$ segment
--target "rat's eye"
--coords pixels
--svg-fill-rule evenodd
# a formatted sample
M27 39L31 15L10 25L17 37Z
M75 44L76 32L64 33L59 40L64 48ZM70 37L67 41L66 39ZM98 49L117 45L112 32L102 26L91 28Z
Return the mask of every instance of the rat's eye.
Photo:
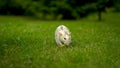
M63 39L66 40L66 38Z

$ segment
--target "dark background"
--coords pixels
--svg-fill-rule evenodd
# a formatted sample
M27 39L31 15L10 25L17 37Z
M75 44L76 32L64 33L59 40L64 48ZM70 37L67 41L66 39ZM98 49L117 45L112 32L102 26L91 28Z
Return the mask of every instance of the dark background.
M106 12L106 8L110 8L110 7L114 8L114 12L119 12L120 10L120 0L0 0L0 15L16 15L29 16L33 16L40 19L53 20L70 19L70 20L72 19L76 20L74 19L78 19L88 16L90 14L94 13L98 13L98 15L99 19L97 20L101 20L101 14L102 12Z

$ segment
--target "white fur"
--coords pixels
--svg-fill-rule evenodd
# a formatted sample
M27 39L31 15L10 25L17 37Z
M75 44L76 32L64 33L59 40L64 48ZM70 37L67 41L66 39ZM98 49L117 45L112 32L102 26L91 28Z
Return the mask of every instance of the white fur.
M55 37L56 43L59 45L57 46L67 45L68 46L71 42L71 34L69 30L66 26L62 25L58 26L55 32Z

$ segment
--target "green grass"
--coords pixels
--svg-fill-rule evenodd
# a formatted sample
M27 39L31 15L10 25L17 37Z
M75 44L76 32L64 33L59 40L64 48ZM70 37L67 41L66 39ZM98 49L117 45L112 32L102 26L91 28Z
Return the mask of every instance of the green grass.
M44 21L36 20L31 18L11 16L0 16L0 68L119 68L120 66L120 17L120 13L109 13L105 14L104 12L103 17L104 15L104 20L100 22L95 20L96 16L91 16L85 19L77 21ZM58 25L62 25L60 24L66 25L70 30L72 34L72 43L70 47L57 47L56 43L54 39L54 32Z

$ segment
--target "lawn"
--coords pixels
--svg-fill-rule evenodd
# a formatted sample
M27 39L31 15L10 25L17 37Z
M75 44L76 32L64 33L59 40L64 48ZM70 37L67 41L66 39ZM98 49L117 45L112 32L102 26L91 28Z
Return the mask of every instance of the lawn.
M12 16L0 16L0 68L120 68L120 13L104 13L103 16L103 21L100 22L96 20L96 16L95 15L87 17L87 18L80 20L73 21L73 20L67 21L69 20L59 21L43 21L26 17ZM72 34L72 42L70 46L68 47L57 47L56 43L54 39L54 34L56 27L62 24L66 26L70 29L70 30Z

